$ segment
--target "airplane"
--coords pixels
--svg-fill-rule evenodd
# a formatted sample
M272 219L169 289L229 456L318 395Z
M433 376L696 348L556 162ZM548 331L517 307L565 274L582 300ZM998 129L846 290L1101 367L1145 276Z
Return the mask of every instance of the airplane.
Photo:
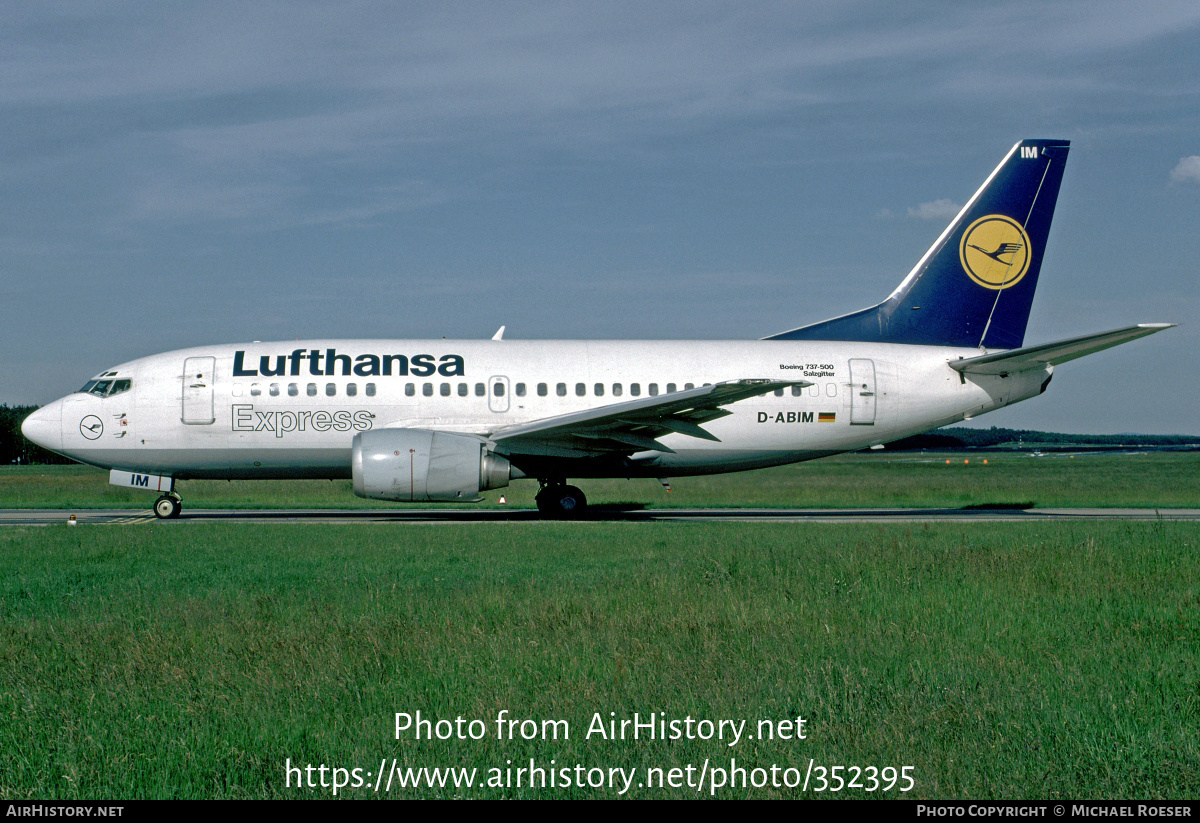
M152 510L160 518L178 518L182 505L175 483L192 478L351 478L355 495L378 500L427 503L473 501L522 477L538 480L537 508L545 517L577 517L585 511L587 497L567 478L668 478L764 468L868 448L964 420L1042 394L1061 363L1169 328L1169 323L1143 324L1025 347L1026 328L1070 142L1035 138L1017 143L889 296L873 307L751 341L650 341L504 340L504 326L489 340L318 340L202 346L144 357L104 370L75 392L31 413L21 427L29 441L83 463L109 469L111 484L159 492Z

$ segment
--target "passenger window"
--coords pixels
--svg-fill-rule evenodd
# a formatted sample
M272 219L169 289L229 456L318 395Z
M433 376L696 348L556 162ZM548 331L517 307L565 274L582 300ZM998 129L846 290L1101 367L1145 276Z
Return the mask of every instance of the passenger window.
M434 393L432 383L425 383L422 387L422 395L428 397L432 397Z
M294 383L290 383L288 386L288 396L294 397L299 395L298 384Z
M365 388L366 390L365 392L367 396L375 396L376 392L376 388L374 383L368 383Z
M451 385L448 383L440 383L440 395L444 397L449 397L451 394Z
M547 396L548 392L548 387L546 383L538 383L537 386L537 394L539 397L543 397Z
M306 392L307 396L312 397L317 396L317 385L314 383L309 383L306 387Z
M835 397L837 394L837 383L828 383L826 387L826 392L827 396L831 397Z
M405 386L405 395L409 397L415 396L416 392L415 384L411 383L407 383Z
M594 386L595 392L595 396L599 397L604 396L605 391L603 383L596 383Z
M641 388L639 383L632 383L630 386L630 394L635 397L640 396L641 392Z
M684 388L686 389L684 390L691 390L695 387L693 383L686 383Z
M460 397L467 397L469 393L469 389L468 384L464 383L459 383L458 385L457 392Z
M476 397L482 397L486 396L486 385L481 382L475 384L474 392Z
M819 397L820 393L819 385L813 384L808 387L808 392L811 397Z
M648 394L651 396L657 396L659 393L658 383L652 383L648 385Z
M252 383L250 387L250 396L261 396L261 389L260 384L256 383Z
M783 388L781 388L774 390L773 394L777 397L782 397L784 396L784 392Z
M791 395L794 397L798 397L802 395L803 387L799 386L791 386Z
M280 392L280 387L278 383L271 383L269 388L269 392L270 396L275 397L279 396Z
M505 384L501 382L497 382L493 384L493 392L494 396L499 397L503 397L505 394Z
M676 384L672 383L668 383L666 386L666 393L672 393L676 391Z
M332 383L327 383L325 388L325 392L326 396L336 396L336 384Z
M515 386L515 393L517 397L522 397L526 396L526 384L522 383L517 383Z
M357 387L356 383L348 383L346 387L346 392L347 396L353 397L357 395Z
M243 385L239 383L234 383L232 387L232 396L237 397L242 397L244 390Z
M612 387L612 392L613 396L622 396L623 391L622 384L618 383L614 383Z
M565 397L567 394L567 387L565 383L558 383L556 386L556 394L561 397Z
M580 397L586 396L586 385L581 382L576 384L575 391L576 395Z

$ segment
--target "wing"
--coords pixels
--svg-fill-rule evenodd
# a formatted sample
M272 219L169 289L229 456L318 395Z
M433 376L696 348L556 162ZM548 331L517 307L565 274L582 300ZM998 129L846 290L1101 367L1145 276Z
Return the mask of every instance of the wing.
M1050 343L957 360L949 361L948 365L959 372L996 375L1014 373L1029 369L1059 364L1133 340L1171 327L1176 324L1157 323L1139 325Z
M488 435L498 453L506 455L530 455L564 457L579 457L650 451L673 453L672 449L658 442L657 438L673 432L719 443L719 438L702 428L701 424L733 413L722 407L741 400L766 394L781 388L813 385L808 381L785 381L765 379L743 379L619 403L496 429Z

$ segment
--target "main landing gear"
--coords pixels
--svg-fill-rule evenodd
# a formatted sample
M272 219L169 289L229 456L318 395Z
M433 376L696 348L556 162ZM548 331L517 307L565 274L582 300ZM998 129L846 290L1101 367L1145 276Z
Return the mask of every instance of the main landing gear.
M173 493L161 496L155 502L153 507L154 513L159 519L171 519L178 518L182 509L181 499Z
M585 495L579 488L568 485L561 481L542 481L542 488L534 498L539 512L548 518L567 519L580 517L586 509L587 503Z

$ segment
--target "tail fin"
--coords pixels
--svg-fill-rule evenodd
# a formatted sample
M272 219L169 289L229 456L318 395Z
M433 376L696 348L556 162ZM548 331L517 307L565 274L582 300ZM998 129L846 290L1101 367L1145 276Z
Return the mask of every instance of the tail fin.
M1069 146L1069 140L1025 140L1016 144L894 292L877 306L765 338L783 340L837 340L1011 349L1022 345Z

